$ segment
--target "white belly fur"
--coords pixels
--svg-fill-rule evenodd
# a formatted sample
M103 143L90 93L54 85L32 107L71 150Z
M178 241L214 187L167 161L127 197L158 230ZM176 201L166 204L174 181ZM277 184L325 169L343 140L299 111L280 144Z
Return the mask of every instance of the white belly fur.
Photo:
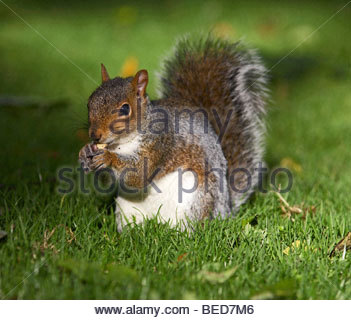
M152 186L147 195L140 194L138 197L131 197L120 195L116 200L117 205L116 210L118 229L120 232L122 227L129 222L143 223L144 219L156 217L161 222L169 222L170 226L175 226L179 225L183 228L187 224L187 220L194 218L194 212L190 212L196 198L197 190L190 193L182 192L182 201L180 202L179 195L178 176L181 176L182 188L189 190L193 188L195 181L194 176L192 172L186 172L181 175L177 170L169 174L154 182L161 192L159 194Z
M136 154L139 149L141 137L137 134L131 134L131 136L127 138L121 139L120 140L117 146L113 151L117 154L126 156L127 155L131 156Z

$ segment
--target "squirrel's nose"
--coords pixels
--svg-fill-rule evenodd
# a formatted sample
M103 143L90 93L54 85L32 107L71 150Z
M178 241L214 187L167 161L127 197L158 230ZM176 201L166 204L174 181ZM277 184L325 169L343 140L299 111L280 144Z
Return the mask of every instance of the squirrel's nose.
M101 140L102 134L100 130L91 130L90 133L90 138L96 142L99 142L100 138Z

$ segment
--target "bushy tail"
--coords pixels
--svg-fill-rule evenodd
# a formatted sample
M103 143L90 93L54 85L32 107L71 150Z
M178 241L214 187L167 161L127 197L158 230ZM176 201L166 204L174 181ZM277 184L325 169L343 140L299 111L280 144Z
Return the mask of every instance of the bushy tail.
M266 71L259 58L254 51L244 49L240 43L232 43L219 39L210 38L192 41L188 39L184 39L178 42L173 55L165 61L161 75L161 98L172 98L181 100L195 107L205 108L208 112L211 124L219 136L224 154L228 162L228 180L230 184L231 195L234 208L238 208L248 197L258 182L258 173L254 170L262 160L263 150L262 146L264 129L263 117L265 113L265 103L267 92L265 88L266 78ZM222 132L215 115L216 113L223 124L229 119L225 132Z

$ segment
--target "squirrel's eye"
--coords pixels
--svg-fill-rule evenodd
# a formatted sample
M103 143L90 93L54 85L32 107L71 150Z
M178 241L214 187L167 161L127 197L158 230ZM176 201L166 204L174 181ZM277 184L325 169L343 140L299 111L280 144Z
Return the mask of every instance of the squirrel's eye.
M125 115L123 116L129 115L130 111L130 107L129 104L123 104L121 108L119 110L119 115Z

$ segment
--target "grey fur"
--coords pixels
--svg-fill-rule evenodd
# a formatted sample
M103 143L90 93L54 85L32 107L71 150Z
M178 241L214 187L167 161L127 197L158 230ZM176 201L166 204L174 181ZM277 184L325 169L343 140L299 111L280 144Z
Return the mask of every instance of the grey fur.
M242 160L237 161L241 163L240 167L249 170L252 179L250 188L245 193L237 192L230 187L232 209L236 210L247 200L254 190L258 183L258 176L254 169L263 161L265 125L264 121L265 111L265 103L268 93L266 86L267 72L256 52L244 48L241 42L233 43L223 40L215 39L210 36L208 38L197 40L186 38L181 39L177 44L172 55L163 62L163 70L159 73L161 83L158 90L162 98L181 98L197 108L213 108L221 112L226 109L233 108L234 114L228 125L228 134L233 138L232 149L232 154L239 148ZM218 82L211 83L210 73L205 87L197 89L201 93L197 97L193 91L186 92L187 88L192 88L193 82L189 81L188 86L186 77L178 77L190 68L195 74L199 69L199 57L205 59L212 55L216 57L216 66L226 69L226 73L222 73ZM230 98L231 102L230 106L224 104L219 101L211 101L211 92L211 86L222 86L223 100ZM206 107L206 99L210 100L212 105ZM232 166L228 168L231 172L238 167ZM200 70L199 77L206 77ZM242 177L241 186L246 181ZM231 152L227 150L226 158ZM229 179L230 172L228 170L227 179Z

